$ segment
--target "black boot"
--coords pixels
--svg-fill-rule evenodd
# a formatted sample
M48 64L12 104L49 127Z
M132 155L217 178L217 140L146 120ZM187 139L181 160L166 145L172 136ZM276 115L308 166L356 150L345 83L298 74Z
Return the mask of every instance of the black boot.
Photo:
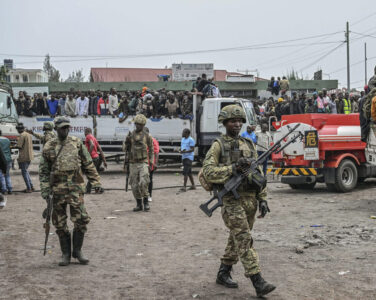
M66 266L70 264L71 256L71 239L70 234L69 232L65 232L58 235L59 236L59 240L62 253L62 259L60 263L59 261L59 266Z
M147 197L143 199L144 209L144 211L149 211L150 209L148 198Z
M142 199L136 199L137 203L137 206L132 210L135 212L141 211L143 210L142 203Z
M89 260L84 257L82 252L81 250L83 243L84 237L84 233L78 230L74 230L73 233L73 248L72 257L78 259L79 263L85 265L89 263Z
M262 278L261 273L257 273L257 274L251 276L250 278L256 291L258 297L261 297L273 291L273 290L277 287L273 285L269 283L268 283Z
M238 283L235 281L233 281L230 273L232 269L232 266L230 265L226 265L222 263L220 266L217 276L216 283L219 284L226 286L224 287L233 288L238 288Z

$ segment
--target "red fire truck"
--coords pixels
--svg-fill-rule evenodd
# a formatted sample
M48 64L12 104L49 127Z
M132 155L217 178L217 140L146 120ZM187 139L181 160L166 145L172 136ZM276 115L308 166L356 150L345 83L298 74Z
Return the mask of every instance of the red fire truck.
M300 124L295 133L290 135L286 141L298 133L301 137L296 142L289 145L279 153L272 155L273 168L268 171L281 176L281 183L289 184L292 189L312 189L317 182L325 183L330 190L341 192L348 192L355 188L358 182L370 177L376 177L376 140L373 127L371 130L368 144L361 141L359 114L344 115L340 114L302 114L300 115L285 115L280 121L273 124L276 129L275 140L283 136L288 129L299 123Z

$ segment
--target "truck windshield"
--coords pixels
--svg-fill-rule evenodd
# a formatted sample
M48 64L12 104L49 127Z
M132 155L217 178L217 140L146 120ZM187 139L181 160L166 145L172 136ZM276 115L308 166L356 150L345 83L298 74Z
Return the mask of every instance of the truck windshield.
M12 100L12 98L10 102L10 108L8 108L8 97L10 97L11 96L7 93L2 91L0 91L0 121L5 122L10 122L14 123L18 122L18 117L15 106Z
M257 122L254 109L252 102L248 101L250 102L246 101L248 102L243 102L245 111L247 116L248 121L250 125L257 125Z

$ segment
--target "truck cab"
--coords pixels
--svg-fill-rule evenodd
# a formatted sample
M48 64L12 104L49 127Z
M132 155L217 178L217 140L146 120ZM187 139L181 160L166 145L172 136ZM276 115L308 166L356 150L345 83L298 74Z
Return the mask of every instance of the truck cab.
M247 99L235 98L206 98L200 105L198 114L200 122L197 132L197 137L199 148L199 156L204 157L207 151L210 147L214 140L221 135L225 133L225 129L222 123L218 123L218 116L222 108L228 105L236 104L242 107L246 113L247 122L243 126L241 132L245 132L247 125L257 125L256 114L253 105L251 101Z
M0 84L0 128L2 135L8 138L12 142L16 142L19 135L17 129L16 131L16 126L18 122L18 116L11 94L11 89L6 85ZM15 158L18 156L18 150L12 148L12 157Z

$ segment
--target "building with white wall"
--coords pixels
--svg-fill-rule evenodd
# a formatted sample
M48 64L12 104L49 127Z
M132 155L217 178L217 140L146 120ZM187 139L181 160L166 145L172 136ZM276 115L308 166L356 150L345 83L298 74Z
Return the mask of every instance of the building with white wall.
M15 69L10 69L7 74L7 81L11 83L39 83L48 82L48 74L44 71L40 69L27 69L13 68Z

